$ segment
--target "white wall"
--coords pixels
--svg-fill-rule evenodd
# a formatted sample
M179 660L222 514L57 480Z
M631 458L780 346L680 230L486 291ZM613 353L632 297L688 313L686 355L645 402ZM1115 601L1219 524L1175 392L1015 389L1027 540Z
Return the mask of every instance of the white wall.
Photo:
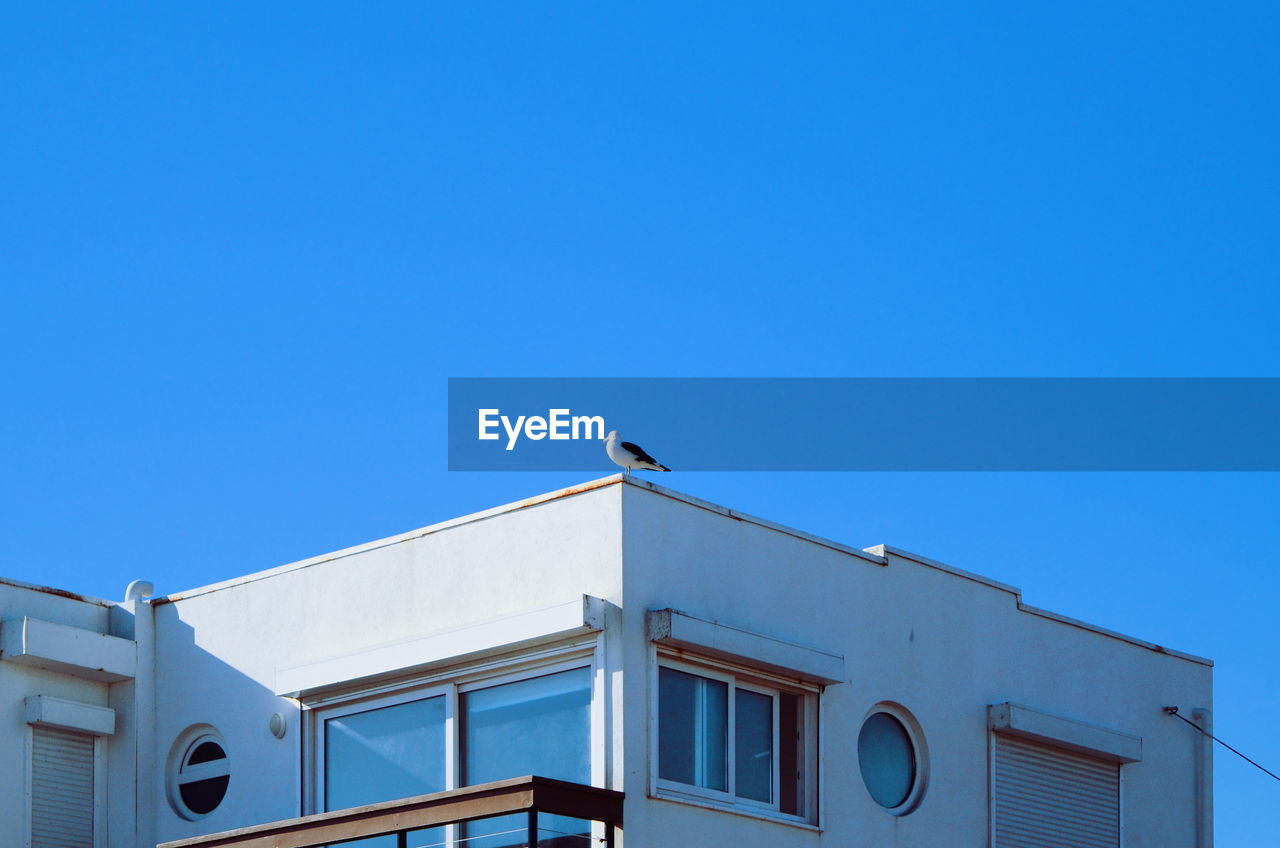
M108 706L109 684L11 662L0 662L0 846L22 846L26 837L26 798L24 786L28 755L25 698L36 695L44 695L97 706ZM0 621L29 617L103 634L108 634L111 605L45 590L0 582ZM123 809L117 816L125 827L132 825ZM108 740L107 756L109 763L113 758L114 740Z
M988 821L986 706L1011 700L1143 737L1143 761L1124 767L1126 848L1190 848L1194 845L1195 741L1189 729L1160 712L1164 704L1210 705L1209 667L1019 609L1016 593L890 554L886 565L637 486L613 484L419 532L157 604L155 834L158 842L295 816L302 812L302 737L296 703L275 694L277 670L562 602L590 593L622 608L621 621L609 631L606 668L614 706L612 786L627 792L626 835L632 845L839 846L987 845ZM828 688L822 699L822 832L647 797L649 680L644 612L666 607L845 655L848 681ZM922 724L929 748L930 788L918 810L904 817L891 817L869 798L858 771L855 749L860 724L871 706L885 700L904 704ZM233 765L228 798L213 815L192 824L175 815L164 796L163 763L176 736L193 723L210 723L223 733ZM287 715L290 729L282 741L270 736L266 724L274 711Z
M189 725L208 722L224 736L233 771L226 801L207 818L192 823L177 817L164 797L163 776L158 776L156 839L163 841L300 815L301 735L295 702L274 695L276 670L571 600L586 594L621 603L619 487L613 486L557 499L345 555L213 591L189 593L173 602L157 604L157 749L161 771L174 739ZM278 710L289 718L289 733L280 741L268 733L268 718Z
M1191 848L1195 837L1195 740L1189 728L1161 713L1164 704L1209 705L1210 668L1017 609L1016 594L892 555L884 566L749 522L736 520L638 487L624 488L626 751L627 835L633 845L714 844L739 848L801 846L985 846L989 840L986 705L1011 700L1144 737L1144 760L1123 768L1126 848ZM829 687L822 697L823 833L662 800L644 802L647 776L645 609L666 607L845 655L848 683ZM895 701L908 708L922 725L929 750L930 786L920 806L910 815L894 818L874 803L863 786L856 759L856 740L864 715L880 701Z

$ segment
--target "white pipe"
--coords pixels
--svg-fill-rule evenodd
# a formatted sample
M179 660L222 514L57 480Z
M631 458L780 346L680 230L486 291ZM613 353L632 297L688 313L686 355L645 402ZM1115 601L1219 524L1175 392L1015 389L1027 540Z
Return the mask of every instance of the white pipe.
M1191 717L1203 732L1198 741L1196 761L1197 783L1196 807L1198 831L1197 845L1201 848L1213 848L1214 835L1213 824L1213 761L1212 716L1211 709L1204 707L1192 708Z
M129 583L125 591L125 601L137 601L154 595L154 587L151 582L143 580L135 580Z
M135 747L135 846L154 846L158 795L156 776L159 765L156 758L155 667L155 619L153 605L143 597L153 591L150 583L135 580L126 591L127 600L121 605L133 613L137 659L134 683Z

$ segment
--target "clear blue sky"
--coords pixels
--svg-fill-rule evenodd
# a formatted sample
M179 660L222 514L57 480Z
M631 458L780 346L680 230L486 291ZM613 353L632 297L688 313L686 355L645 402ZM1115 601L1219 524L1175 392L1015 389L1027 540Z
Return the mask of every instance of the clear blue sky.
M265 568L580 481L581 474L448 474L445 470L445 378L457 376L1278 376L1280 14L1274 4L829 4L661 4L616 11L597 4L118 4L9 4L0 16L0 435L0 574L115 598L138 576L169 592ZM1280 767L1274 712L1280 689L1275 619L1280 590L1280 474L681 474L662 483L855 545L889 542L1023 587L1028 602L1216 659L1216 728L1274 770ZM1217 810L1220 845L1272 845L1280 825L1280 785L1218 750Z

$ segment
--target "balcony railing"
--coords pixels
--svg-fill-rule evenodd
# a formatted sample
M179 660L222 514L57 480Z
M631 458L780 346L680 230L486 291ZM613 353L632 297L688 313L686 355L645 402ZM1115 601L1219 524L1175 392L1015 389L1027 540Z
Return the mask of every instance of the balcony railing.
M527 776L398 800L306 816L159 844L158 848L320 848L373 837L387 837L376 844L404 848L439 845L460 848L560 848L564 846L614 846L615 831L622 827L623 793L543 777Z

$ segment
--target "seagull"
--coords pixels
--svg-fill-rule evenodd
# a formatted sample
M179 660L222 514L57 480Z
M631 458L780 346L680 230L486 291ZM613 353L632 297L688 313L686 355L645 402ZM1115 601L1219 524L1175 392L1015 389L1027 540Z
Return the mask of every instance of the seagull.
M624 476L634 469L644 469L656 471L671 471L667 467L662 465L641 448L634 443L618 441L618 434L616 430L611 430L605 439L607 454L612 461L624 469Z

